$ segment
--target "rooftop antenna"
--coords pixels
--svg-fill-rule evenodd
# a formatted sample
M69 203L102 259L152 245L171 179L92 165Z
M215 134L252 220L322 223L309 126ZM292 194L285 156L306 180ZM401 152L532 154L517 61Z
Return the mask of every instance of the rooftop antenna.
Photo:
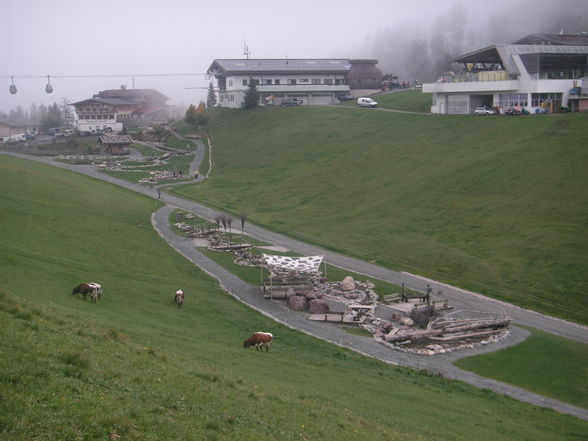
M244 38L244 42L243 55L248 59L250 58L251 52L246 42L245 37Z
M564 33L564 28L562 28L564 27L560 28L560 35L563 35Z

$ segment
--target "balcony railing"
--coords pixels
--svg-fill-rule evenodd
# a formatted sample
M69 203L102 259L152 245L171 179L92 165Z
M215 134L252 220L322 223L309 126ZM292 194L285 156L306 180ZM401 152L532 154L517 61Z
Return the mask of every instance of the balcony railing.
M463 72L455 74L451 73L444 74L434 83L451 83L474 82L503 81L518 80L520 75L516 73L510 73L506 71L480 71L478 72Z

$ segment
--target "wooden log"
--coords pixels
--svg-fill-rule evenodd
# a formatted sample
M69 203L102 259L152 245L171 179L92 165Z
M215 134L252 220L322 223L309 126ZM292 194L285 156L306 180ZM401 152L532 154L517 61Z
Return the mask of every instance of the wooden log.
M458 326L453 326L449 328L428 329L424 330L417 330L405 332L391 336L388 341L393 342L397 342L409 340L415 340L436 337L440 337L446 334L455 334L484 329L488 328L497 329L506 327L510 323L510 319L506 319L486 320L478 322L468 323Z

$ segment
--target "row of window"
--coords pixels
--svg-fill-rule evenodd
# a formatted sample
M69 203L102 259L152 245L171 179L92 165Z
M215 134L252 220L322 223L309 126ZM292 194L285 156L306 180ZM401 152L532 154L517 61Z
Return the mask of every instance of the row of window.
M94 107L90 108L90 107L76 109L76 111L83 112L94 112L94 113L102 111L106 111L110 110L108 106L106 105L102 105L104 106L98 106L98 108Z
M511 94L500 94L500 107L507 107L528 106L528 94L524 93L515 93Z
M523 107L528 106L528 94L524 93L515 94L500 94L500 106L505 108L518 106ZM533 93L531 96L531 107L539 107L546 104L555 103L560 103L562 99L562 93L556 93L548 94L542 93Z
M79 116L78 116L80 120L97 120L114 119L114 114L79 114Z
M235 98L234 95L227 95L221 94L220 97L220 102L234 102Z
M253 84L258 85L282 85L280 84L293 85L301 84L305 85L307 84L318 85L340 85L345 84L344 79L323 79L317 78L315 79L287 79L283 82L281 82L285 80L277 79L252 79ZM249 86L249 80L243 78L242 83L243 86ZM229 86L233 86L233 80L229 80Z

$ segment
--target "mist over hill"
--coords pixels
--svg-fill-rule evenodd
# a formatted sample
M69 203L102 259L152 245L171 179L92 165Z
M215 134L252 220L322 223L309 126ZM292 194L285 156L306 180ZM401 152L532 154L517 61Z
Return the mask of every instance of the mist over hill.
M375 58L379 60L379 68L385 73L393 73L403 80L426 82L435 80L439 73L450 70L451 66L447 63L448 59L466 52L498 43L511 43L531 33L569 33L588 32L588 2L581 0L523 0L514 2L498 1L486 6L472 4L468 2L455 3L444 12L434 17L428 17L424 9L422 16L385 29L380 29L369 35L353 50L354 56ZM394 13L394 8L389 12Z

